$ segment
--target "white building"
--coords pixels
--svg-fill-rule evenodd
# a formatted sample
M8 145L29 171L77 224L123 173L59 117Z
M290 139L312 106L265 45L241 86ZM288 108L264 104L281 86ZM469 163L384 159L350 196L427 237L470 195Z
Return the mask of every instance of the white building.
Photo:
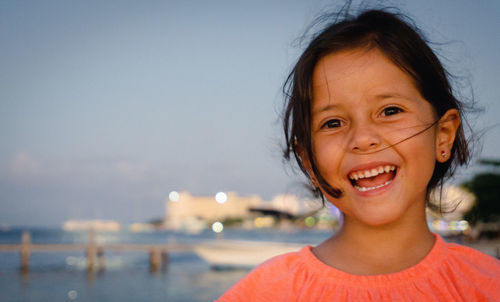
M199 223L222 220L228 217L236 218L234 217L244 218L249 215L248 208L261 204L262 200L258 195L254 195L242 197L232 192L225 193L221 192L213 196L193 196L187 192L171 192L166 201L165 223L168 228L177 229L188 229Z
M269 216L272 211L276 216L276 212L287 214L294 216L308 215L313 213L331 216L331 211L329 207L322 209L320 201L302 199L294 195L277 195L270 201L263 201L258 195L240 196L233 192L228 193L220 192L213 196L193 196L187 192L181 192L179 193L174 191L170 193L165 202L166 206L165 219L165 226L170 229L191 231L196 232L208 227L208 223L216 221L221 221L227 218L238 218L252 223L258 228L263 218L270 220L266 225L274 224L274 220Z

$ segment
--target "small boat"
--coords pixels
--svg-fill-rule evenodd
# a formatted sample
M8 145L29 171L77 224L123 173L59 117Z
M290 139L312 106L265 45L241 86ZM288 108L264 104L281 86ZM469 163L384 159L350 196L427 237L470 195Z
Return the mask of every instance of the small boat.
M229 240L218 239L220 240L208 241L201 243L194 248L195 252L215 269L242 268L252 268L273 257L285 253L299 251L306 244L262 241L251 241Z

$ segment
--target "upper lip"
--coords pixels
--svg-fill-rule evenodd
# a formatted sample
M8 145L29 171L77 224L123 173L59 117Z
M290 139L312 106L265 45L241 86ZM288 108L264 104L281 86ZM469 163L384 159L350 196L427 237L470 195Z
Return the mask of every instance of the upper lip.
M377 168L381 167L385 168L386 166L393 167L398 168L396 167L398 166L393 163L387 162L371 162L369 163L361 164L354 167L347 173L347 178L349 179L356 174L363 171L370 171Z

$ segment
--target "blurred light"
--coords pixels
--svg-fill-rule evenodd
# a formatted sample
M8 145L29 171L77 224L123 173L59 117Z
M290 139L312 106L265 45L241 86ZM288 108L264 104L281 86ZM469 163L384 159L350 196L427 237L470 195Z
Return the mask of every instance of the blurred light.
M177 191L173 191L169 193L169 200L173 202L175 202L179 201L180 197L179 193Z
M78 295L77 291L73 290L70 290L67 295L68 295L68 296L71 300L75 300L78 296Z
M321 213L319 216L319 220L322 221L327 221L331 218L330 217L329 215L325 213Z
M444 220L437 219L432 222L433 229L440 231L444 231L448 230L448 223Z
M304 222L307 227L311 227L315 225L316 221L314 217L310 216L309 216L305 218Z
M458 230L458 221L453 221L455 220L449 222L449 228L454 231Z
M215 198L216 202L220 204L224 204L227 200L227 194L223 192L218 192L217 194L216 192Z
M215 233L219 233L223 231L224 227L222 223L218 221L217 221L212 224L212 229Z
M453 220L449 221L436 219L430 224L432 230L437 230L435 231L458 233L463 232L470 228L469 223L465 220L459 220L461 221Z
M458 230L463 231L468 229L469 227L469 223L467 221L463 220L462 220L458 222Z
M272 227L274 224L275 223L273 218L269 216L265 216L267 217L258 217L254 219L254 226L257 228L265 228Z

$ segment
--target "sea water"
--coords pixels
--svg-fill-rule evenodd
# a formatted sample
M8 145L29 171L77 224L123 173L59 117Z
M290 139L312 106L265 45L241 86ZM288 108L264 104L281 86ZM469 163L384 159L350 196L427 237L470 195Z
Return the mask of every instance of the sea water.
M193 252L169 252L169 263L166 268L152 273L149 268L149 254L145 252L131 252L127 251L115 252L105 251L105 270L90 272L86 271L86 259L83 250L74 252L35 252L30 255L29 271L25 273L20 271L20 256L18 252L0 252L0 301L105 301L109 302L120 301L178 301L193 302L214 300L249 272L241 269L229 270L212 270L208 264ZM142 233L134 233L125 231L112 233L96 233L95 239L98 244L125 243L138 244L186 243L195 244L205 240L216 239L216 235L210 230L195 234L166 231L158 231ZM224 231L224 239L275 241L311 244L318 243L330 236L332 232L312 230L294 230L284 231L273 229L250 230L230 229ZM48 229L34 228L28 229L18 228L9 230L0 230L0 244L13 243L20 243L23 231L30 231L32 244L63 243L86 243L88 236L86 232L68 232L58 229Z

